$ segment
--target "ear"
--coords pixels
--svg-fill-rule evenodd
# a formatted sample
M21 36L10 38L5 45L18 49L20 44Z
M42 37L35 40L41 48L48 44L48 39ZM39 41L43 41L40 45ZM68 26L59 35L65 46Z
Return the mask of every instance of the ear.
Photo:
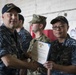
M67 26L67 31L69 28L69 26Z
M67 24L67 32L69 30L69 26Z
M2 16L2 20L4 18L3 14Z
M40 24L40 29L43 29L43 24Z
M19 20L20 24L22 24L22 20Z

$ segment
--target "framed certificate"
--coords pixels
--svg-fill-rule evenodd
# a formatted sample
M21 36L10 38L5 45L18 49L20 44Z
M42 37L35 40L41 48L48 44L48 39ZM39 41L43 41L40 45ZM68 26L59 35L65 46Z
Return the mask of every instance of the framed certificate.
M34 44L34 45L31 52L32 59L40 63L41 64L43 64L47 61L48 57L49 51L51 44L45 43L40 41L36 41Z

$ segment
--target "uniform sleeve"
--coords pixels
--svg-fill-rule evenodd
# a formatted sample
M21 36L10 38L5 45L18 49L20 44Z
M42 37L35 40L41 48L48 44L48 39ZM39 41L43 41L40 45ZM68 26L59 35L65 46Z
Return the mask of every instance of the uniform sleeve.
M29 52L33 49L33 46L36 40L34 39L31 40L28 50L26 51Z
M24 41L22 41L22 47L23 49L26 53L27 49L29 48L30 42L33 39L29 36L29 37L27 36L26 39L24 38L22 40ZM25 39L25 40L24 39Z
M28 52L32 50L33 44L33 39L30 43L29 47L27 51Z
M21 30L23 31L19 32L19 34L21 41L22 45L22 49L26 52L29 47L30 43L30 42L32 39L31 35L30 34L30 33L25 30Z
M0 33L0 58L5 55L8 54L9 54L8 49L8 45L5 39L4 40L5 36L2 36Z
M46 42L47 43L51 43L51 41L48 37L44 35L40 41Z
M73 47L72 56L72 65L76 65L76 44L73 46L71 47Z

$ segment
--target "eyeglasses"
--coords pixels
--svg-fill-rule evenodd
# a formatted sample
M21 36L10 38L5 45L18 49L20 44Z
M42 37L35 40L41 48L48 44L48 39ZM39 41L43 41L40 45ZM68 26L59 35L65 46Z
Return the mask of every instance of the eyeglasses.
M55 26L51 27L54 29L52 30L63 29L64 27L64 25L60 26Z

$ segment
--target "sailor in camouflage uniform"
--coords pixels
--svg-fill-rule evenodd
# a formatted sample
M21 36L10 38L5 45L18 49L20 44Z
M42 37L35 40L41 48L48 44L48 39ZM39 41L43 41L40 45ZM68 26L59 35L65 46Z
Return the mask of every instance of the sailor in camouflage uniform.
M30 22L32 26L32 30L35 34L35 38L30 42L30 46L29 47L28 52L31 51L35 42L36 41L40 41L48 43L50 43L50 39L43 34L43 31L46 25L46 17L39 15L34 14L33 17L33 18ZM37 74L35 71L35 75ZM33 75L32 73L31 75Z
M48 61L43 65L48 69L50 69L51 73L50 75L76 75L76 40L70 37L67 33L67 32L69 28L68 20L63 16L59 16L57 17L51 21L52 26L54 35L57 37L57 40L51 43L50 53L49 57L49 61ZM46 73L45 75L47 75Z
M22 55L24 54L23 53L22 48L20 42L20 40L16 31L15 30L18 24L18 13L22 12L21 11L21 9L15 5L11 3L7 4L2 8L2 15L3 23L1 27L0 28L0 75L16 75L17 73L17 71L15 70L23 68L24 69L28 68L31 69L36 70L38 65L37 64L33 62L34 63L30 62L31 63L20 61L26 57Z
M46 17L39 15L34 14L33 17L33 18L30 22L32 26L32 31L34 32L35 36L34 40L33 38L30 44L30 46L28 50L29 51L31 51L31 46L33 46L33 43L36 41L40 41L48 43L50 43L50 39L43 34L43 31L46 25Z

